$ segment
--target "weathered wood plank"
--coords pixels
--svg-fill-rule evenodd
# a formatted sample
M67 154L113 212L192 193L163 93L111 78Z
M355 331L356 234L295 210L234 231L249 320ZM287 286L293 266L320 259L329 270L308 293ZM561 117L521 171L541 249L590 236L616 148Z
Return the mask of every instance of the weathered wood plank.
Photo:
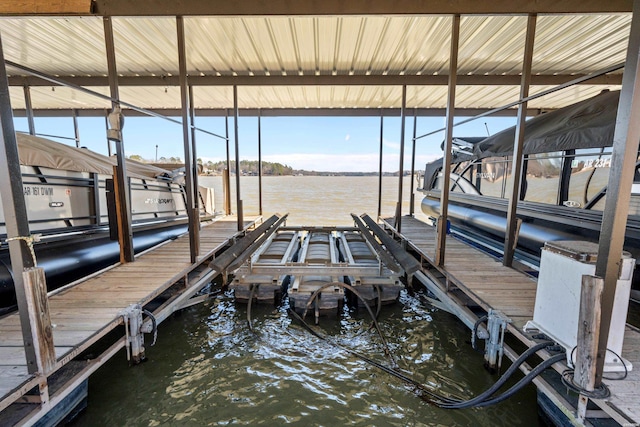
M48 1L38 0L0 0L0 15L86 15L91 13L91 0L52 0Z
M51 323L44 270L36 267L25 270L22 274L29 315L29 323L32 329L32 341L36 356L37 372L46 375L52 371L56 361Z

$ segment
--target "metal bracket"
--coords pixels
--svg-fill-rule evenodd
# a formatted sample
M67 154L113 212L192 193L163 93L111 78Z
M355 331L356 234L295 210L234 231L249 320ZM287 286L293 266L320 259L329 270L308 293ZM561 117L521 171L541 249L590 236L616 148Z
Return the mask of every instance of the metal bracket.
M485 366L490 370L500 370L502 359L504 352L504 336L508 324L512 322L511 319L498 310L491 309L488 313L487 327L489 334L489 338L485 343Z
M127 358L135 364L138 364L145 360L145 353L143 333L143 323L142 316L143 312L142 307L138 304L132 304L120 313L123 317L127 336Z

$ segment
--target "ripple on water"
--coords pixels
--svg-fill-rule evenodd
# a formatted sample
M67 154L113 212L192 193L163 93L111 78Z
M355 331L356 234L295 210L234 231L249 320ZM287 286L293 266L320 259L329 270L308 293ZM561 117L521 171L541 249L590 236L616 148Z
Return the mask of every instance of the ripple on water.
M158 344L147 350L151 361L136 368L119 367L117 360L91 380L89 409L76 425L135 425L148 426L181 425L275 425L330 426L343 425L366 426L481 425L530 425L536 418L535 393L526 398L508 401L496 407L479 410L446 411L431 406L417 398L406 385L331 344L316 338L290 318L284 309L262 306L253 307L253 333L248 327L245 307L235 305L230 294L215 297L210 306L190 309L177 320L161 325ZM482 369L482 358L464 342L469 332L449 315L426 307L418 299L403 292L400 302L383 310L380 324L402 372L444 394L469 397L485 389L495 380ZM389 364L367 313L354 314L347 311L341 319L322 319L320 330L342 345L358 351L379 362Z

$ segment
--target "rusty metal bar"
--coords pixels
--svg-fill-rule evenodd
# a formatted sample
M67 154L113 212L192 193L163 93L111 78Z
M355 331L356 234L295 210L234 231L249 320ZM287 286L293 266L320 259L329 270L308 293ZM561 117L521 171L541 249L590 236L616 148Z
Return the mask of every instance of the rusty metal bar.
M457 71L460 25L460 15L454 15L452 22L451 48L450 57L447 107L444 152L442 174L442 179L440 205L441 213L437 222L437 235L435 261L438 266L443 266L445 261L445 252L448 210L452 148L452 137L454 122L455 99L457 79Z
M507 214L507 222L503 252L503 265L508 266L512 265L518 237L517 207L520 196L522 186L524 133L525 128L527 101L519 104L511 169L512 183ZM524 99L528 97L529 93L535 36L536 24L537 18L535 14L528 17L526 37L519 99Z

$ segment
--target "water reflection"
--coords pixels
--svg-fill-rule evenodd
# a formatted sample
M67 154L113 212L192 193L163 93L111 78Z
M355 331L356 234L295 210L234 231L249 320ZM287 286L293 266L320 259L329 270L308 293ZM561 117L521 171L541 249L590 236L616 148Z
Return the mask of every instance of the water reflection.
M248 327L245 307L235 305L230 294L217 296L208 306L192 308L160 327L158 345L148 349L149 362L130 369L120 354L90 380L89 408L75 424L79 426L112 425L284 425L325 426L348 425L364 426L489 425L536 425L535 393L530 389L495 407L454 411L438 409L422 401L403 383L330 344L313 336L288 316L285 310L264 306L252 307L254 334ZM450 315L424 306L418 299L403 292L400 303L382 310L380 324L403 372L445 394L470 397L483 390L496 380L482 369L482 357L469 347L469 331ZM371 328L368 314L347 313L340 319L322 318L320 329L341 344L358 351L379 362L389 364L375 330Z

